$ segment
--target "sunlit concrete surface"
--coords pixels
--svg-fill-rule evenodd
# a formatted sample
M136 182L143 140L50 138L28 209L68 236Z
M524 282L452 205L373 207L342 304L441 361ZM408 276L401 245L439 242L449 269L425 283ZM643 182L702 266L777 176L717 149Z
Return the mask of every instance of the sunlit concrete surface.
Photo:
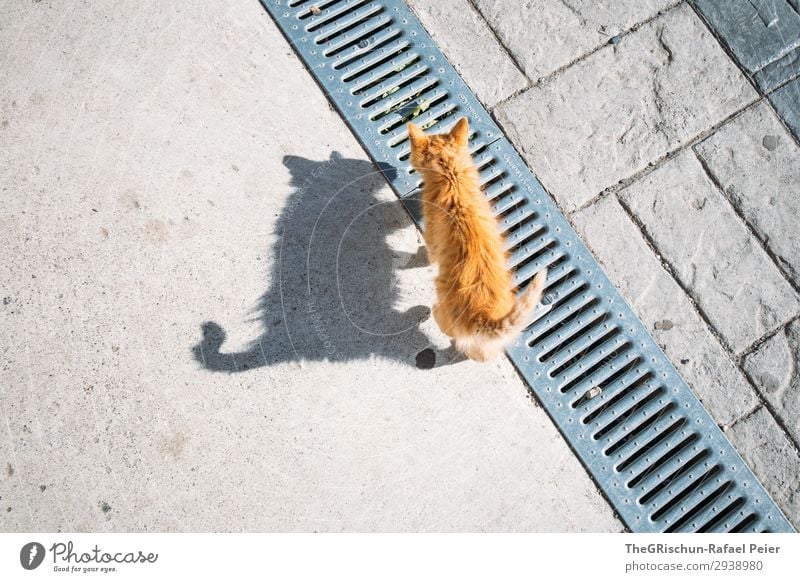
M483 365L448 361L447 343L427 314L433 291L419 235L387 186L256 0L92 3L0 1L0 240L2 244L0 326L0 531L621 531L622 525L506 359Z

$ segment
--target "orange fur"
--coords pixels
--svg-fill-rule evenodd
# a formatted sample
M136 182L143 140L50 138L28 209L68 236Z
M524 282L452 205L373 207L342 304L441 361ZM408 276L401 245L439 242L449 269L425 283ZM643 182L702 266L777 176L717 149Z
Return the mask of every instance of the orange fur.
M426 136L414 123L409 123L408 129L411 146L411 163L423 180L422 196L425 240L430 261L438 265L439 271L436 279L437 301L431 312L444 333L453 338L456 348L472 359L484 362L496 356L524 329L541 297L546 278L546 270L539 272L522 296L516 297L512 277L507 268L507 256L503 248L503 239L489 203L481 191L478 171L473 162L467 146L469 131L467 119L462 117L448 134Z

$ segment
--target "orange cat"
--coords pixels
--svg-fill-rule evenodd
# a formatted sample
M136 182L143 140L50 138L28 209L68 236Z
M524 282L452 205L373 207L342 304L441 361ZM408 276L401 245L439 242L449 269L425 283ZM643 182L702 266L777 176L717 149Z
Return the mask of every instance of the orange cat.
M437 301L432 310L434 318L441 330L453 339L456 348L471 359L485 361L495 357L524 330L541 297L546 279L546 270L539 271L523 295L516 297L512 277L507 268L507 257L498 223L480 187L478 171L473 162L467 146L469 132L467 119L462 117L448 134L427 136L413 123L407 124L411 146L411 164L423 179L422 201L424 224L424 236L430 261L438 265L439 271L436 281Z

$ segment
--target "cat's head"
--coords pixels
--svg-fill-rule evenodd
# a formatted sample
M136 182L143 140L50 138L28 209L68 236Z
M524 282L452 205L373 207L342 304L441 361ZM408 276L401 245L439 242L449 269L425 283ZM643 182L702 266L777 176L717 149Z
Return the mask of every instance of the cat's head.
M417 172L429 171L443 173L449 171L465 155L469 155L467 146L469 134L468 118L462 117L448 133L427 136L419 127L412 123L408 123L408 131L411 147L410 163Z

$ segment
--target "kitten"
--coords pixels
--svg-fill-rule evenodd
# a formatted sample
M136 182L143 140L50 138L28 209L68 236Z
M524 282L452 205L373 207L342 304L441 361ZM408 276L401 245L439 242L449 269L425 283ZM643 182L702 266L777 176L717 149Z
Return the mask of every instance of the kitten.
M478 172L467 147L469 132L467 118L461 118L449 133L427 136L413 123L407 124L411 147L411 164L423 179L422 201L425 239L430 263L438 265L439 271L436 279L437 301L431 311L441 330L453 339L456 348L472 360L485 361L496 356L519 335L529 322L532 314L541 297L546 279L546 270L539 271L521 297L516 297L511 273L507 270L507 258L500 229L489 202L481 190Z

